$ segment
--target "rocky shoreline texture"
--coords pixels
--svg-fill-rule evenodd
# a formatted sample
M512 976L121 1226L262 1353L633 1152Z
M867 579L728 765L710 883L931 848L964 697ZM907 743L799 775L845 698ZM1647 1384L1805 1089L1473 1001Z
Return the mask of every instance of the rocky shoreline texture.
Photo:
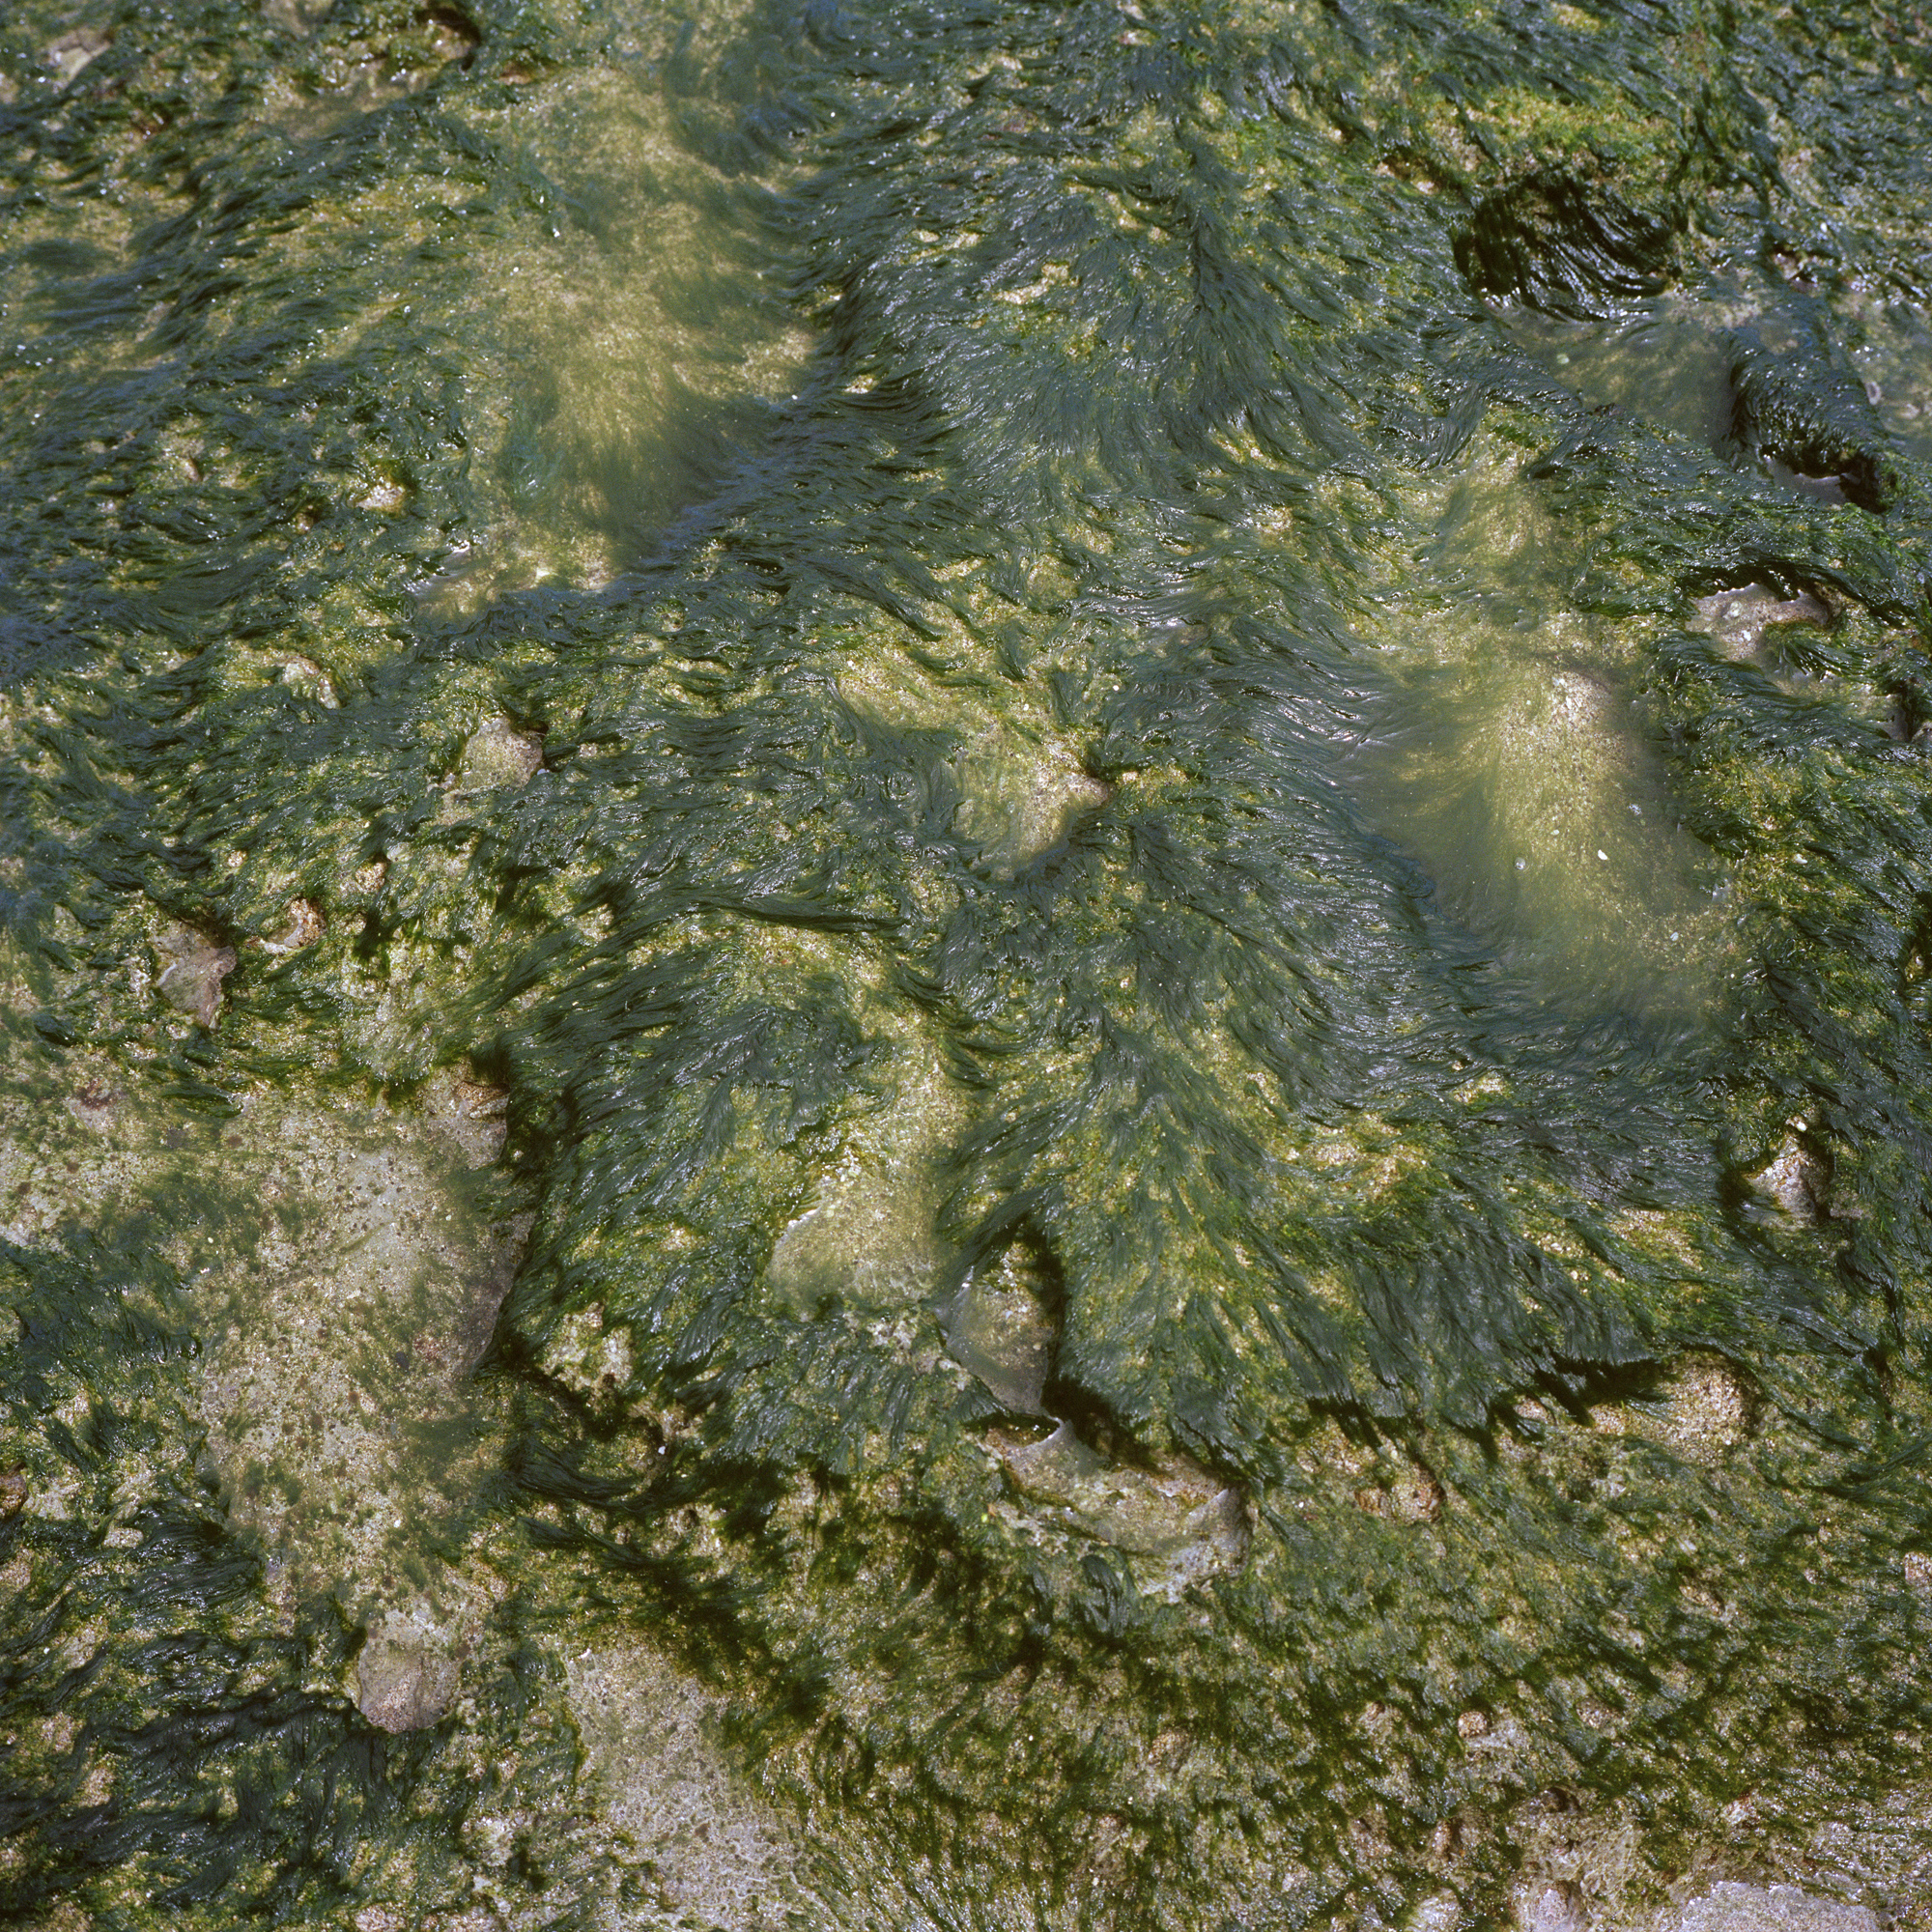
M1410 1927L1437 1932L1864 1932L1932 1926L1932 703L1926 540L1932 522L1932 27L1916 0L1144 1L192 1L21 5L0 32L0 1918L59 1932L114 1927Z

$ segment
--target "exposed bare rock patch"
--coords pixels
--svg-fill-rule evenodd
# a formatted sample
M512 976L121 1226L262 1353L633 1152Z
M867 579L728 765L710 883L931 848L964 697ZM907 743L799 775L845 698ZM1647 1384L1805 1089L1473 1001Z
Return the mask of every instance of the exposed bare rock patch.
M1856 1904L1807 1893L1796 1887L1779 1884L1764 1888L1727 1881L1719 1884L1709 1892L1659 1917L1656 1932L1881 1932L1881 1921L1871 1910Z
M1150 1469L1112 1461L1085 1442L1065 1422L1043 1439L1026 1442L1001 1431L987 1436L1020 1494L1045 1509L1065 1528L1144 1559L1150 1564L1141 1586L1175 1602L1187 1587L1217 1574L1237 1573L1245 1562L1252 1532L1240 1492L1184 1457L1171 1455Z
M1007 1407L1020 1413L1044 1414L1044 1392L1051 1371L1059 1325L1050 1290L1037 1265L1023 1244L1014 1243L974 1272L953 1301L946 1320L949 1349L954 1359L976 1376Z
M506 786L521 787L528 782L542 763L542 736L518 730L506 718L495 717L476 729L467 741L457 778L459 789L473 790Z
M1746 1373L1716 1351L1694 1349L1668 1364L1646 1398L1603 1406L1593 1413L1596 1427L1608 1433L1641 1437L1662 1444L1692 1462L1711 1462L1749 1439L1756 1430L1760 1397L1755 1384Z
M508 1090L444 1069L426 1082L421 1102L435 1135L459 1154L466 1166L480 1169L499 1156L507 1136Z
M71 83L84 69L108 50L112 43L110 34L91 28L76 28L59 37L47 45L43 55L46 65L53 69L62 84Z
M232 1515L262 1538L295 1594L333 1588L354 1611L393 1604L394 1582L422 1568L425 1532L472 1493L492 1454L487 1404L468 1378L488 1341L521 1250L522 1226L488 1222L469 1202L466 1159L425 1121L342 1107L258 1113L243 1128L266 1211L248 1269L211 1275L196 1292L210 1328L200 1396L211 1460L224 1480ZM438 1615L457 1615L453 1598Z
M326 709L332 710L339 708L339 699L331 680L324 669L310 658L298 655L289 658L283 663L278 678L279 682L301 695L309 697Z
M407 500L408 491L400 481L385 477L378 480L360 497L355 499L355 506L384 514L391 514L401 509Z
M298 897L291 901L288 908L288 924L278 936L262 940L263 949L272 953L284 954L302 950L316 942L326 930L327 921L321 909L312 899Z
M567 1316L547 1341L541 1361L546 1375L586 1400L610 1400L627 1389L634 1370L629 1331L620 1324L607 1328L602 1307L593 1307Z
M1448 1496L1432 1469L1414 1452L1392 1443L1370 1443L1351 1437L1334 1421L1324 1421L1308 1440L1298 1461L1310 1476L1352 1482L1347 1492L1356 1508L1388 1521L1422 1524L1439 1520Z
M1748 1438L1754 1429L1758 1395L1744 1373L1720 1356L1697 1350L1680 1359L1667 1374L1663 1385L1666 1435L1675 1444L1688 1450L1709 1452L1736 1446Z
M1828 1210L1831 1193L1830 1180L1823 1164L1792 1134L1785 1139L1770 1162L1747 1178L1753 1191L1797 1220L1808 1222L1820 1220Z
M1440 1517L1446 1497L1440 1484L1429 1470L1417 1463L1396 1469L1382 1485L1360 1488L1353 1493L1356 1505L1368 1513L1395 1521L1414 1523L1435 1521Z
M958 760L957 771L964 799L954 818L954 833L977 843L993 870L1003 877L1062 842L1078 819L1109 803L1115 787L1085 770L1072 744L1054 736L1037 743L1019 742L994 731L983 733Z
M84 1126L96 1133L106 1133L115 1123L119 1105L125 1096L104 1078L98 1078L90 1081L70 1096L67 1102L68 1111Z
M443 1718L454 1698L460 1675L458 1661L429 1636L401 1623L385 1622L369 1635L357 1661L356 1703L365 1718L384 1730L398 1733L428 1727Z
M1741 661L1748 658L1759 648L1767 630L1775 626L1799 624L1820 626L1830 623L1831 611L1822 600L1806 590L1793 598L1782 598L1763 585L1752 583L1731 590L1720 591L1694 601L1696 614L1690 628L1710 635L1725 656Z
M222 981L236 967L238 960L235 949L216 943L190 928L177 925L169 927L153 943L157 964L154 984L157 994L170 1007L210 1028L214 1025L222 1001Z
M758 1932L784 1924L798 1852L781 1817L731 1770L717 1739L724 1700L643 1646L586 1648L566 1662L570 1705L586 1758L587 1782L602 1819L625 1833L655 1869L668 1907L700 1921Z
M1581 1893L1574 1885L1546 1883L1524 1888L1518 1900L1518 1921L1522 1932L1588 1932L1590 1921Z

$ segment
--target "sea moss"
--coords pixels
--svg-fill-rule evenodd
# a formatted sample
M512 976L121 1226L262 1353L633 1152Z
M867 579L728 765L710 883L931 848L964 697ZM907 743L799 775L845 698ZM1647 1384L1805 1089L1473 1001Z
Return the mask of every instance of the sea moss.
M14 1897L73 1889L99 1918L377 1915L752 1914L816 1924L1493 1923L1546 1879L1627 1924L1682 1876L1815 1873L1897 1910L1922 1841L1924 1518L1928 914L1924 548L1923 46L1886 10L1626 7L438 9L208 5L5 26L0 816L11 1173L45 1153L12 1236L21 1643L67 1658L17 1679ZM738 1849L681 1880L607 1732L665 1697L649 1759ZM192 1570L160 1623L114 1620L182 1536ZM377 1148L410 1204L384 1235L342 1179ZM212 1725L239 1743L177 1804L159 1780ZM359 1478L322 1439L333 1413L389 1443ZM371 1311L305 1331L311 1302L383 1275ZM222 1681L166 1678L156 1643L221 1657ZM274 1220L304 1259L250 1280Z

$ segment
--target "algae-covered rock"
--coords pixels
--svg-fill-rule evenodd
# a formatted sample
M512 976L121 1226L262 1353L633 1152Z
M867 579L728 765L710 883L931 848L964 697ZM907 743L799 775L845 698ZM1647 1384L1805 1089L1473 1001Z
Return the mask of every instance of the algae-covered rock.
M1413 1926L1605 1932L1919 1924L1932 1889L1925 1444L1932 1439L1932 887L1926 578L1932 397L1923 21L1895 6L873 4L25 4L0 37L0 1915L97 1926Z

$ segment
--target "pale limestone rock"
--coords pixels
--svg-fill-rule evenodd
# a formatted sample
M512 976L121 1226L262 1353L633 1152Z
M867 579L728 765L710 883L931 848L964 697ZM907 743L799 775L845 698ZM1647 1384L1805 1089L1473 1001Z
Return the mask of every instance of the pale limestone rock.
M106 51L111 43L110 36L98 30L87 28L76 28L59 37L43 50L46 65L54 69L63 84L71 83L85 68Z
M622 1833L650 1863L668 1903L699 1921L732 1926L735 1932L773 1932L786 1920L798 1851L781 1816L731 1770L716 1737L724 1700L645 1646L586 1648L566 1661L569 1703L584 1751L587 1789L603 1822Z
M425 1634L386 1625L370 1634L357 1661L357 1704L364 1717L384 1730L396 1733L432 1726L446 1713L455 1695L460 1673L457 1662Z
M1710 635L1726 656L1739 660L1747 659L1757 649L1768 627L1786 624L1823 625L1830 621L1830 610L1819 598L1805 591L1791 599L1781 599L1765 586L1753 583L1736 589L1718 592L1694 601L1696 615L1690 628Z
M1859 1905L1810 1894L1787 1884L1762 1888L1727 1881L1716 1885L1710 1892L1660 1917L1656 1932L1881 1932L1881 1921L1870 1910Z
M234 949L214 944L204 935L183 926L172 926L154 943L158 965L154 983L156 991L168 1006L197 1020L203 1027L213 1027L222 1000L221 982L239 963Z
M542 764L542 736L519 731L505 718L491 718L467 740L457 780L459 789L470 790L526 785Z
M986 1438L1021 1494L1045 1510L1063 1528L1150 1561L1141 1587L1168 1601L1177 1601L1187 1587L1217 1574L1237 1573L1245 1563L1252 1530L1241 1492L1184 1457L1171 1455L1150 1469L1111 1461L1087 1443L1065 1422L1043 1440L1026 1441L995 1430Z
M1588 1932L1590 1921L1581 1894L1574 1885L1547 1883L1527 1888L1518 1900L1518 1919L1522 1932Z

